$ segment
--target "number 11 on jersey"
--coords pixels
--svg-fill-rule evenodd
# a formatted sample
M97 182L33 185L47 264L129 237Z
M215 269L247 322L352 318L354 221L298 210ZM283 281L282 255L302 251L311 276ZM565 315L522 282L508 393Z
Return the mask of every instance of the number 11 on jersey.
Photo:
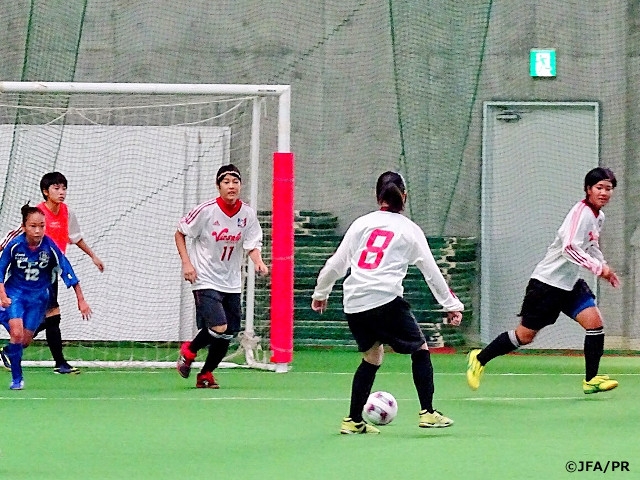
M221 257L221 261L226 261L230 260L234 248L233 244L232 246L225 246L223 247L223 251Z

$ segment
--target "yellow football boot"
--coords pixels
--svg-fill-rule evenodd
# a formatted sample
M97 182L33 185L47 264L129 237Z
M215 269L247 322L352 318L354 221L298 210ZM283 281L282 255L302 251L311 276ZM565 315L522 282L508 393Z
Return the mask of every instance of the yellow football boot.
M453 420L443 415L435 409L434 412L430 413L426 410L419 411L419 427L424 428L438 428L447 427L451 426L454 422Z
M340 432L342 434L379 434L380 430L373 426L368 424L363 421L356 423L350 417L346 417L342 420Z
M609 378L607 375L598 375L587 381L583 379L583 390L585 394L589 394L602 392L611 390L615 388L619 385L617 381Z
M473 390L477 390L479 387L481 378L483 374L484 370L484 366L477 360L477 355L482 350L478 349L470 351L467 358L468 361L466 374L469 387Z

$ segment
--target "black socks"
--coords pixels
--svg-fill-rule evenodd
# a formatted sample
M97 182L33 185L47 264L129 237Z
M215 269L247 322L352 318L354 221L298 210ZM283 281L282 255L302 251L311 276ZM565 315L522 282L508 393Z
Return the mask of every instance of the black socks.
M63 347L60 327L61 315L57 314L46 318L38 328L36 331L37 332L44 328L46 333L46 339L56 367L67 364L63 354Z
M421 409L429 412L433 412L433 398L434 390L433 369L429 350L419 350L411 355L412 361L412 368L413 380L417 391Z
M514 331L504 332L499 335L477 355L477 359L483 366L495 357L507 354L517 349L520 345Z
M362 421L362 411L370 394L379 366L366 362L364 358L354 374L352 385L349 417L357 423Z
M598 374L600 359L602 357L604 349L604 337L603 327L593 329L587 329L584 342L585 374L585 379L588 381Z
M210 337L210 341L209 350L203 366L200 373L211 372L216 369L227 353L230 343L230 339L218 338Z

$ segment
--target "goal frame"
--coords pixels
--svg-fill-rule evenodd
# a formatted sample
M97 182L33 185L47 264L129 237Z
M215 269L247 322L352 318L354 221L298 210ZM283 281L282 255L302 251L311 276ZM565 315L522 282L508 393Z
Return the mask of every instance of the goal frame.
M0 81L0 93L35 94L110 94L171 95L237 95L256 96L253 102L250 148L250 194L249 205L257 210L258 196L258 179L260 148L260 97L278 97L277 150L274 154L274 162L285 160L291 164L284 169L293 175L293 157L290 151L290 131L291 85L223 84L122 83L96 82L34 82ZM262 362L255 358L256 340L254 326L255 304L255 269L249 268L247 273L245 315L245 329L240 339L239 350L228 358L244 354L245 365L224 361L221 367L236 367L241 366L269 370L281 373L287 372L292 359L293 333L293 292L280 298L276 307L279 315L270 319L271 341L271 350L278 353L273 355L270 362ZM292 284L293 265L293 226L284 225L285 231L292 233L287 245L279 245L280 262L291 263L272 272L272 284ZM90 361L87 365L130 367L136 362L102 362ZM277 204L281 218L293 220L293 202L290 201L290 212L282 212L282 201ZM144 362L147 367L163 367L170 366L165 362ZM51 362L24 362L28 364L44 366ZM281 330L285 334L273 335L274 328ZM284 196L293 200L293 195L291 191ZM293 190L293 178L288 182ZM81 367L83 362L77 362Z

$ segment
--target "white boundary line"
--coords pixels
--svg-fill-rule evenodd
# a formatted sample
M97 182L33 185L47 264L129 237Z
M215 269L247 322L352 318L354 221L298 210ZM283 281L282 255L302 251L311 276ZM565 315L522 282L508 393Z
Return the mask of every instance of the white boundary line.
M31 397L7 395L0 395L0 401L4 400L23 401L33 400L40 401L92 401L101 402L114 401L171 402L175 401L180 402L189 401L193 402L226 401L263 401L284 402L288 401L295 402L349 402L349 397L332 398L328 397L307 398L301 397L271 397L267 396L257 397L236 396L222 397L195 397L175 396L150 398L138 396L124 397L49 397L37 396ZM567 396L565 397L557 396L555 397L455 397L447 398L441 397L437 401L458 402L476 402L480 401L493 402L497 401L502 402L537 401L561 401L582 399L586 396ZM415 401L415 398L398 398L399 401Z
M160 367L140 368L136 367L132 368L125 366L105 368L93 365L84 365L80 362L72 362L74 366L87 367L81 372L84 374L118 373L125 374L156 374L176 368L173 364L170 368L164 366ZM548 373L538 372L526 373L506 372L504 373L484 373L483 377L507 377L511 376L516 377L520 376L524 377L569 376L584 376L583 372L567 373ZM324 375L347 376L353 376L354 372L333 372L311 371L297 371L293 369L288 373L303 375ZM438 377L455 376L453 377L466 376L465 372L434 372L434 376ZM375 376L407 376L412 375L411 372L378 372ZM30 372L38 374L43 373L49 374L51 371L40 366L26 365L23 366L36 368ZM230 364L224 366L224 370L233 369L249 370L249 367L245 365ZM640 372L636 373L612 373L609 375L618 377L627 376L640 376ZM196 369L202 366L203 362L193 362L192 367ZM51 368L53 368L53 362L51 362Z

